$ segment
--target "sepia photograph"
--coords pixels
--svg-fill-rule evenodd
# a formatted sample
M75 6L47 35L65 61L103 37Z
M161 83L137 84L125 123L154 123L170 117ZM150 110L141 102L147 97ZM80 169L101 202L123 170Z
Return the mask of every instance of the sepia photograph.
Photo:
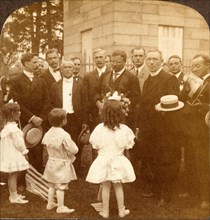
M209 145L210 107L209 97L210 91L210 6L208 0L57 0L0 0L0 160L0 219L111 219L160 220L164 219L189 220L210 219L210 175L209 162L210 156Z

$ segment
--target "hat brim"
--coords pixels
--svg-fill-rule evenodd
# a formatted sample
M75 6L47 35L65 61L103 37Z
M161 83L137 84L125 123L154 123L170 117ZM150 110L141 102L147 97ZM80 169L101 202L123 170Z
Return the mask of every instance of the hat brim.
M25 143L27 148L29 148L29 149L34 147L42 140L43 134L43 130L41 126L40 127L36 127L31 123L28 124L22 129L24 137ZM34 138L35 137L32 144L30 141L29 141L27 136L28 134ZM34 136L33 134L32 132L34 132Z
M155 109L158 111L166 111L164 112L174 111L178 110L184 107L184 103L180 101L178 101L178 106L173 108L164 108L160 105L162 104L160 103L156 105L155 104Z
M208 114L205 115L205 122L208 127L210 126L210 111L206 113Z

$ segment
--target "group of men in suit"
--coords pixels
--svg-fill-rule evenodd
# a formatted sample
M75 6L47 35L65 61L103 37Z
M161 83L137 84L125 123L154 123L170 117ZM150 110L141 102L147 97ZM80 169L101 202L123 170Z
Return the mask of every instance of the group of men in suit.
M21 110L21 125L23 126L29 122L33 123L36 126L44 126L46 131L49 127L47 120L47 115L50 109L54 107L59 107L65 109L67 113L68 122L64 129L69 132L76 143L80 130L89 127L91 132L100 121L100 111L103 105L103 99L106 93L117 91L123 94L130 99L129 113L126 122L134 132L139 131L139 143L137 141L131 154L131 159L138 174L138 162L141 161L141 169L142 177L146 182L145 186L149 186L153 180L153 162L156 158L161 128L159 124L161 113L155 110L155 105L159 103L162 96L174 94L181 98L185 93L185 82L183 78L181 57L175 56L171 56L168 60L168 66L171 73L166 73L162 67L163 59L161 51L154 49L150 50L146 53L145 49L141 47L135 47L131 52L131 58L134 66L129 70L125 68L127 57L126 53L121 50L114 51L111 56L111 67L106 66L106 51L103 49L97 49L93 51L93 58L96 68L82 77L78 74L81 67L81 61L77 56L70 60L61 60L56 49L49 49L46 54L46 61L48 62L49 68L39 75L33 74L38 68L38 58L36 55L29 53L23 55L21 61L24 67L23 73L13 80L11 86L11 97L20 104ZM36 169L41 172L40 166L42 158L41 147L35 150L29 156L29 160ZM201 55L192 59L199 60L201 64L194 64L192 69L199 77L203 77L193 70L202 64L207 67L202 69L204 77L209 73L209 57L205 58ZM208 92L203 92L198 106L208 105L209 101ZM207 176L203 168L203 173L200 178L200 184L206 182ZM197 111L191 110L196 114L203 114L207 112L207 108L201 111L200 108L196 107ZM199 142L193 136L190 145ZM147 196L151 196L152 191L141 193ZM186 94L184 102L187 103L188 97ZM205 77L205 81L209 82L209 77ZM202 196L202 202L208 200ZM205 127L205 123L199 126ZM206 184L203 191L207 189ZM196 106L189 106L193 109ZM80 167L79 162L76 166ZM197 133L194 128L193 132ZM33 158L37 158L35 162Z

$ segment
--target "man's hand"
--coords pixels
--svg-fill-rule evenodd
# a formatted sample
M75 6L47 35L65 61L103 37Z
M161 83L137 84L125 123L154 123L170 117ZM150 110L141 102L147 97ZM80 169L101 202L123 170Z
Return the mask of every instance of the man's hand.
M135 132L135 136L138 141L139 138L139 128L136 128Z
M197 102L192 103L188 101L187 100L187 104L193 107L194 107L198 106L196 107L203 105L203 104L199 99L197 100L195 101Z
M82 129L85 129L86 131L89 130L89 126L86 124L82 124Z
M34 126L38 127L41 126L41 125L43 121L43 119L37 116L34 116L31 121L34 125Z
M99 100L96 101L96 106L97 106L99 111L101 111L101 110L103 106L103 102L102 102Z

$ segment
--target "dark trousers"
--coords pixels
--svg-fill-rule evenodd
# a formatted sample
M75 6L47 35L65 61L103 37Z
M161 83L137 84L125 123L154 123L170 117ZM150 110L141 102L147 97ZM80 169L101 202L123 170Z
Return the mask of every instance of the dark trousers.
M78 122L75 114L74 113L70 114L68 112L67 117L67 124L63 127L65 131L69 133L72 139L77 145L79 149L79 151L76 155L76 159L74 163L74 166L77 174L79 175L79 172L81 164L81 147L78 143L78 138L79 134L81 131L81 127Z
M185 148L185 186L187 191L192 194L197 193L201 200L202 201L209 201L209 192L210 188L209 183L210 183L209 162L209 150L208 141L203 138L199 138L195 139L196 138L191 138L188 143L188 144Z

